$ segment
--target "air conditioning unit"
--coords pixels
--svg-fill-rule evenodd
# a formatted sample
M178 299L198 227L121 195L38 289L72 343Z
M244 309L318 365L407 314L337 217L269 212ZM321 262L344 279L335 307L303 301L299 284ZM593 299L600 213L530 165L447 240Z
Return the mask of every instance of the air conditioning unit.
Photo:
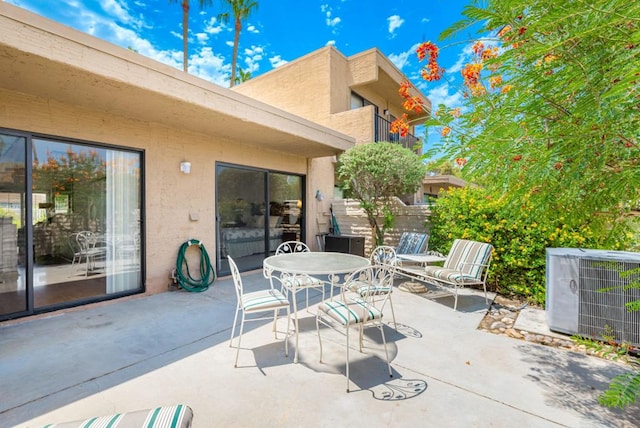
M624 303L640 299L640 289L626 287L633 282L640 283L640 274L625 275L620 273L640 268L640 253L617 251L594 250L571 248L546 248L546 315L549 328L554 331L600 340L612 337L615 342L620 343L626 342L640 348L640 311L629 312ZM605 287L610 291L602 291Z

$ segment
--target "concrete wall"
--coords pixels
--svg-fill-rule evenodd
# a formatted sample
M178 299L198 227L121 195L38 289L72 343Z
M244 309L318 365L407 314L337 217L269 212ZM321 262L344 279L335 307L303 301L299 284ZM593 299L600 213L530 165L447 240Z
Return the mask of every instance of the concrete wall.
M192 237L203 241L212 258L215 252L215 162L219 161L271 169L298 174L307 174L307 158L243 145L202 134L195 133L153 122L145 122L111 114L100 110L98 106L93 110L60 103L52 100L0 89L0 127L10 128L144 150L146 159L145 165L146 225L146 281L147 293L166 291L170 272L175 265L177 252L181 244ZM191 161L191 173L187 175L179 171L180 160ZM200 220L194 221L190 220L190 213L196 213Z

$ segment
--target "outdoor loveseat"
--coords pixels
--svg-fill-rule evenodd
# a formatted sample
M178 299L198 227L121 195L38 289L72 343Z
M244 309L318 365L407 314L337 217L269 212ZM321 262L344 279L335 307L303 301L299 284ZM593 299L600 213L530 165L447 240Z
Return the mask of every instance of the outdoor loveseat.
M453 243L450 251L444 260L443 266L436 266L432 265L424 266L408 265L410 266L401 265L397 267L397 273L439 286L454 295L454 310L457 310L458 290L468 285L482 285L487 303L488 303L486 281L492 255L493 245L470 240L456 239Z

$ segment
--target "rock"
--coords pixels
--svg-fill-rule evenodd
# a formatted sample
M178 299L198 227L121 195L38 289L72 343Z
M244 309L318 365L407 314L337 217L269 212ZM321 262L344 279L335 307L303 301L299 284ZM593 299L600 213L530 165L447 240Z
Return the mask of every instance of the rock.
M507 328L504 333L510 337L518 339L522 339L524 338L522 334L519 333L519 332L512 328Z
M492 323L490 327L491 330L496 330L502 328L506 328L507 326L503 323L499 321L496 321Z

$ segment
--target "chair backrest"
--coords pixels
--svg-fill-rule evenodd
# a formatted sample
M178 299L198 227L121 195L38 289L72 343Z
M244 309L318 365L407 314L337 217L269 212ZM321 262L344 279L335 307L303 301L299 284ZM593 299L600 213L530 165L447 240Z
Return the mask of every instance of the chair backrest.
M384 265L391 266L395 267L397 263L397 259L396 252L394 248L389 246L377 246L372 252L370 257L370 261L371 265Z
M230 256L226 256L228 261L230 270L232 275L236 293L237 298L240 306L242 304L243 286L242 281L239 270L236 264Z
M381 294L376 292L376 288L383 287L392 287L394 278L394 267L386 265L371 265L359 269L351 273L345 277L345 281L343 286L343 290L348 290L353 283L361 287L363 283L372 285L371 289L371 293L363 293L360 295L364 304L362 307L365 312L368 305L374 306L380 310L383 309L391 293L387 293ZM366 318L366 312L361 315Z
M444 269L445 268L458 270L467 275L475 278L480 279L485 267L487 267L490 261L492 250L492 245L475 241L460 239L455 239L443 265Z
M429 235L425 233L409 232L403 232L397 247L396 248L396 254L416 254L425 252L427 250L428 246Z
M78 234L77 232L69 235L68 240L69 247L71 248L74 255L77 253L81 252L82 248L81 248L79 243L78 242Z
M298 241L287 241L282 243L276 248L275 255L306 252L310 252L309 247L305 243Z
M84 252L94 248L96 243L96 237L94 233L89 231L81 231L76 234L76 238L78 246L79 246L80 250Z

